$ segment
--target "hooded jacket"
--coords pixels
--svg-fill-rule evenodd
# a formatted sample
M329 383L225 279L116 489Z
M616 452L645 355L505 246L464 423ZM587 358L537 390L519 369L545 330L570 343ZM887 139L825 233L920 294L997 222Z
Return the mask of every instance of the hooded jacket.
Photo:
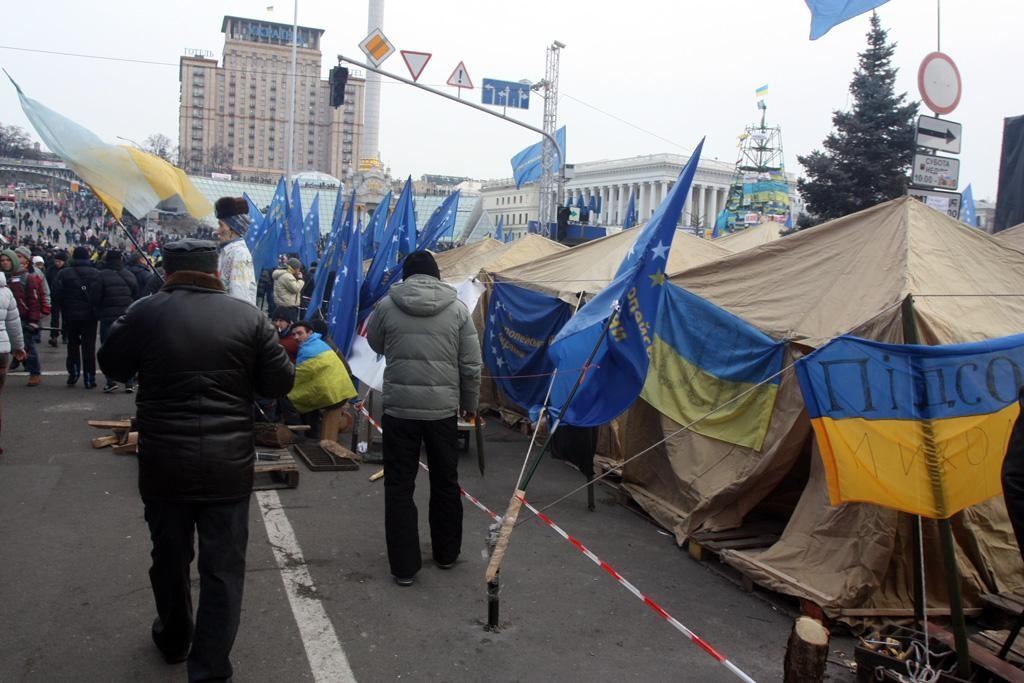
M289 268L285 267L276 269L272 273L272 277L274 282L273 295L275 306L290 308L301 306L301 294L303 287L303 282L295 277Z
M24 349L24 338L17 303L11 290L7 287L5 274L0 273L0 313L3 317L3 323L0 327L0 353L8 353L14 350Z
M16 254L13 250L3 250L1 253L7 256L12 261L12 271L6 274L7 284L17 303L20 317L23 324L38 324L42 316L45 298L41 277L22 268Z
M388 294L378 302L368 322L367 340L373 350L384 355L386 360L383 388L384 413L394 417L421 420L440 420L456 415L459 409L475 411L478 405L481 367L481 354L475 327L466 306L459 301L455 289L430 275L413 275L402 283L392 286Z
M96 296L96 314L99 321L112 321L121 316L138 296L138 285L135 276L124 267L122 263L107 264L99 273L98 284Z
M139 432L139 487L143 500L214 501L240 500L251 494L255 456L253 397L283 397L292 387L294 370L265 315L256 308L227 295L216 275L181 270L169 276L161 291L136 302L113 325L97 356L104 375L123 382L138 372L137 417Z
M54 302L60 307L64 321L71 322L97 321L96 308L99 286L99 272L89 259L72 259L58 274L55 280L53 291Z

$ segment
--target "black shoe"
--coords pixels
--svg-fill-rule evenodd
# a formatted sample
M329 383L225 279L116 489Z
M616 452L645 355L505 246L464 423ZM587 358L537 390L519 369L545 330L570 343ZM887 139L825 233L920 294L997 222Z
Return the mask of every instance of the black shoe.
M393 578L396 584L403 587L408 587L413 585L415 581L415 577L402 577L394 576Z
M125 385L124 392L129 394L134 393L134 385L129 383Z
M183 647L171 647L164 641L166 637L161 619L156 617L152 626L152 637L154 642L161 653L166 663L171 664L177 664L186 661L190 647L190 643L186 643Z
M56 338L51 337L48 341L48 345L52 347L56 347L58 346L58 342Z
M436 566L441 569L446 570L450 569L455 566L457 560L454 560L448 563L443 563L435 561Z
M110 382L108 381L105 385L103 389L103 393L111 393L115 391L120 385L115 382Z
M72 386L77 384L79 377L79 373L69 373L68 378L66 382L68 386Z
M83 382L84 388L90 390L96 388L96 383L94 378L86 376Z

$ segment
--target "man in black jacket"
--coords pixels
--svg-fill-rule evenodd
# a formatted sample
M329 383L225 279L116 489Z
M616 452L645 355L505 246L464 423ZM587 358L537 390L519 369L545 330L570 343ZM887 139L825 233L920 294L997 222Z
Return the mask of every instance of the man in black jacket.
M152 630L153 639L169 663L187 660L189 681L230 680L232 670L229 655L238 629L244 581L249 502L254 470L253 397L280 397L293 387L294 370L265 315L246 302L227 296L217 275L218 255L215 244L194 239L166 244L163 254L168 279L160 292L137 301L114 323L98 355L103 373L121 382L138 372L139 486L153 545L150 576L158 614ZM200 599L193 627L189 566L194 556L194 532L199 536Z
M104 260L104 268L100 270L99 284L96 303L96 311L99 322L99 335L101 344L106 341L114 321L118 319L138 297L138 284L134 275L124 267L123 257L119 250L111 249L106 252ZM104 393L110 393L118 389L118 384L108 376L103 389ZM131 394L134 390L133 379L129 378L125 384L125 392Z
M53 253L51 265L45 270L45 277L49 285L51 296L50 332L48 342L50 346L54 347L58 346L58 337L67 345L67 331L62 325L60 307L55 294L57 276L67 263L67 252L63 250L58 250Z
M88 248L79 246L74 249L71 262L61 270L56 279L51 295L61 310L68 337L66 365L68 374L67 385L77 384L80 374L84 374L84 385L86 389L95 388L97 319L95 307L100 274L91 261Z

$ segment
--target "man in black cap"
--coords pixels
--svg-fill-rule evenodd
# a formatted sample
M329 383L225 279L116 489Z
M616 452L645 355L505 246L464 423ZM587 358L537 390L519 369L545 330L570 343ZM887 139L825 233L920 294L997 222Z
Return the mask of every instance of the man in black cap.
M218 253L215 243L206 241L184 240L167 244L162 253L168 278L160 292L135 302L113 325L98 355L103 373L119 382L138 374L139 488L153 545L150 578L158 611L151 636L169 664L187 659L189 681L221 681L231 679L232 668L229 657L239 624L244 581L250 495L254 470L253 405L254 396L279 397L292 388L294 369L266 316L254 307L229 296L217 275ZM200 598L194 626L189 572L196 531L199 539Z
M53 253L52 262L45 272L45 277L49 284L51 293L50 333L48 342L50 346L54 347L58 346L58 337L67 345L67 329L62 323L60 306L55 293L57 276L64 267L68 259L67 251L58 250Z
M438 568L451 569L461 552L463 514L457 468L457 415L474 418L479 396L481 356L476 330L466 306L457 299L456 289L440 281L438 266L428 251L410 253L403 263L403 282L392 286L386 296L378 302L368 322L367 339L372 349L386 358L383 387L383 452L385 467L385 527L389 563L394 580L401 586L410 586L422 564L418 533L418 513L413 498L421 444L425 444L430 472L429 520L433 558Z
M99 273L91 259L89 249L83 246L78 246L73 249L71 262L60 271L55 280L52 293L54 301L60 308L69 340L66 353L67 385L75 385L81 375L85 389L95 389L96 361L96 341L98 321L96 313L96 305L99 282Z
M248 204L244 197L222 197L215 203L215 210L218 221L216 235L220 243L219 273L228 295L248 302L255 306L257 289L252 256L243 238L249 226Z

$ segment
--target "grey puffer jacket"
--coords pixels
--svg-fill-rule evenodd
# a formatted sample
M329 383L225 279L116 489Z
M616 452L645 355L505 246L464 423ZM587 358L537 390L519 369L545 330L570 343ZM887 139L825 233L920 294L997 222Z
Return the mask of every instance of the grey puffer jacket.
M394 417L422 420L439 420L456 415L459 409L475 411L479 400L481 354L476 331L466 306L458 300L455 289L428 275L414 275L405 281L392 287L387 296L377 303L368 323L367 340L373 350L384 355L386 360L383 390L384 413Z

